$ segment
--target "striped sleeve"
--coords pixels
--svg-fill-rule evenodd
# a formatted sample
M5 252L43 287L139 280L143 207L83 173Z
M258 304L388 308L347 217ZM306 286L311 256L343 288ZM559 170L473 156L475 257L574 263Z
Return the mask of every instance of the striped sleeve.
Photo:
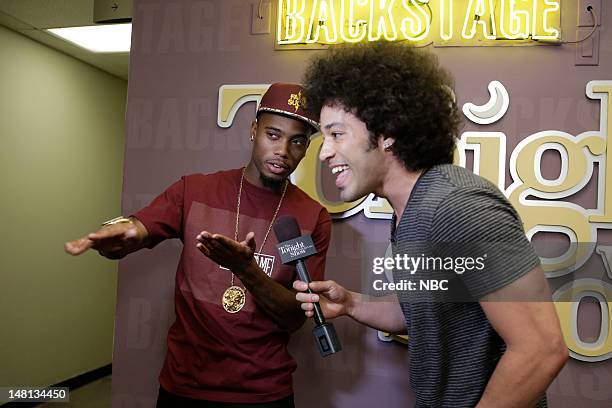
M525 234L521 220L517 212L499 190L477 186L454 188L441 203L432 220L431 239L438 250L440 256L451 256L457 261L457 265L469 258L480 258L482 269L476 268L470 270L456 271L466 288L474 299L479 299L509 284L527 273L540 264L539 260Z

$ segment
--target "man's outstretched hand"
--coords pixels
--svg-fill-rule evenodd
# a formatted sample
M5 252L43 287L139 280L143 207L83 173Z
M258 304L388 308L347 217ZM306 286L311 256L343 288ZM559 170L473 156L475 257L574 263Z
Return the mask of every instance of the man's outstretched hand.
M202 253L213 261L239 275L243 272L256 265L254 256L256 245L253 232L248 233L244 241L238 242L230 238L220 234L212 234L206 231L202 231L196 238L198 242L196 246Z
M77 240L70 241L65 243L64 248L67 253L74 256L80 255L90 249L96 250L103 256L110 259L119 259L131 252L142 247L143 238L143 234L139 227L140 222L132 220L128 222L106 226Z

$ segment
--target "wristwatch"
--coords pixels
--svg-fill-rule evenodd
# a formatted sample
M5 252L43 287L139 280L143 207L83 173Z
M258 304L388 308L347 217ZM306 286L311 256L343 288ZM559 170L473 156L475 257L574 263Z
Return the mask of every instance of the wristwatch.
M117 224L126 223L132 223L132 221L130 218L122 217L124 216L120 216L106 221L101 224L101 226L109 226Z

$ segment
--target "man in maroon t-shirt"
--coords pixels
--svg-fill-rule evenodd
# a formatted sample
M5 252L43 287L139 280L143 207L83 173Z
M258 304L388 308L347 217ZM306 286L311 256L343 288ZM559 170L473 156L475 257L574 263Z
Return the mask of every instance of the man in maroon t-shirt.
M306 153L310 136L319 126L303 108L300 85L274 83L263 96L250 132L253 149L251 159L245 168L206 174L196 174L183 177L154 199L152 203L129 218L120 217L106 222L100 230L64 245L70 255L79 255L90 248L111 259L118 259L143 247L151 248L166 239L179 238L184 244L176 275L175 300L176 320L168 332L168 348L161 374L157 407L230 407L234 406L293 407L292 376L297 365L287 350L290 333L301 327L305 318L291 288L295 275L294 267L281 264L275 248L276 238L270 231L277 216L288 214L296 217L304 234L311 234L319 253L307 260L309 270L315 280L323 279L326 253L330 238L331 220L326 210L287 180Z

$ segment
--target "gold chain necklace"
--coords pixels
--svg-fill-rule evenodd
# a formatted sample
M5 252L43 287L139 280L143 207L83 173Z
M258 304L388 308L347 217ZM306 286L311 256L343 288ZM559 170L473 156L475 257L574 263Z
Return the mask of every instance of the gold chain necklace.
M230 271L231 275L231 281L230 286L225 291L222 297L222 304L225 310L230 313L235 313L241 310L245 304L246 296L246 288L242 288L233 284L235 277L234 273ZM258 252L261 253L268 237L281 206L289 183L285 180L283 191L280 199L267 230ZM239 187L237 202L237 204L234 241L238 240L241 196L246 169L246 166L242 172Z

